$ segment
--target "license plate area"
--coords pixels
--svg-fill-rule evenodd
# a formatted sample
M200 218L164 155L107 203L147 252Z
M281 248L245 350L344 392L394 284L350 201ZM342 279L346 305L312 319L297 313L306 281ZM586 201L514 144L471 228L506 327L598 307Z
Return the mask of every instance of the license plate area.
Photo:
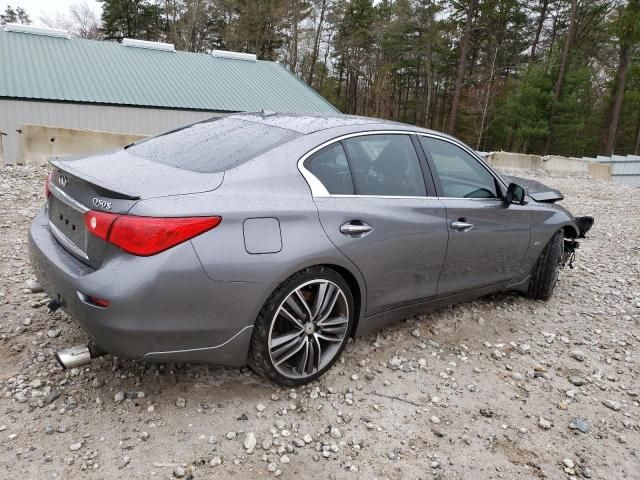
M83 214L59 200L55 196L51 196L49 202L49 220L57 229L63 235L77 247L84 252L86 251L86 231Z

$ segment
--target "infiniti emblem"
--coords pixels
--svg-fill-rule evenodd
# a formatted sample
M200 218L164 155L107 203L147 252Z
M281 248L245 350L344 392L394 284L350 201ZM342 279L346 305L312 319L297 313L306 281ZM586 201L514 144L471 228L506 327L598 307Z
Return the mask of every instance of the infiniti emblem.
M60 185L63 189L68 183L68 179L66 175L62 174L61 174L58 179L59 186Z

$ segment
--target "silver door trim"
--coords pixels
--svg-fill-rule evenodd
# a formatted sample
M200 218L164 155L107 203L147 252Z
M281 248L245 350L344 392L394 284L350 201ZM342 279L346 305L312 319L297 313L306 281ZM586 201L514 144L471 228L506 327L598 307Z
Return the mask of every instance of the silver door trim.
M454 197L420 196L401 196L379 195L334 194L330 194L322 182L309 170L304 166L304 162L311 156L320 150L326 147L345 139L362 136L395 134L402 135L416 135L423 136L445 141L454 145L462 149L469 154L475 159L505 188L507 187L505 183L494 170L490 168L473 150L461 143L445 136L434 133L420 132L409 130L378 130L370 131L358 132L342 135L326 141L315 147L303 155L297 162L297 167L309 186L313 197L340 198L376 198L399 199L436 199L440 200L447 199L470 200L502 200L498 198L476 198Z

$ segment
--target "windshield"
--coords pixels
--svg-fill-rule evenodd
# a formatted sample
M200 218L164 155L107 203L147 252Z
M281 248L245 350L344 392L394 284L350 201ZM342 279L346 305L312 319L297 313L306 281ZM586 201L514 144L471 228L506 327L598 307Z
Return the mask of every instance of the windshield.
M221 172L237 166L280 145L288 142L300 136L297 132L260 123L243 120L231 117L222 117L199 123L145 140L127 148L127 152L142 158L174 167L202 173L210 173Z

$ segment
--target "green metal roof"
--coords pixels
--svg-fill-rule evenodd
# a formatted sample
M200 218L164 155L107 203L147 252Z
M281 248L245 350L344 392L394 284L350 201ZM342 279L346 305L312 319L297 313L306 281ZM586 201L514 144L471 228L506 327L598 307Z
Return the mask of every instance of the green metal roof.
M118 43L72 38L62 38L7 31L0 28L0 97L72 102L216 111L260 111L337 113L332 105L277 62L230 59L189 52L172 52L123 46Z

